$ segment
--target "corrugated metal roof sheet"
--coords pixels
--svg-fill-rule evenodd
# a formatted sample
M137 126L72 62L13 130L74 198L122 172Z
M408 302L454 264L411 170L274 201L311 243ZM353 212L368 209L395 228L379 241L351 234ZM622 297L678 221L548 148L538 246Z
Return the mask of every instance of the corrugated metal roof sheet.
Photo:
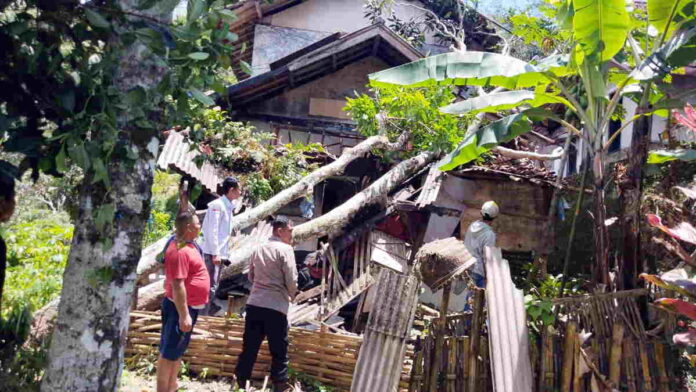
M447 174L439 170L437 165L433 165L430 170L422 187L421 192L416 202L418 208L422 208L433 203L437 198L442 184Z
M197 180L211 193L216 193L218 184L222 183L222 179L218 174L216 168L211 164L206 162L200 168L194 163L194 159L197 155L196 151L190 149L190 145L185 138L180 132L170 131L164 146L159 156L157 164L159 168L164 170L171 169L183 175L187 175Z
M415 313L420 283L413 275L402 275L388 269L383 269L380 273L375 303L369 317L367 328L360 351L359 357L354 372L351 392L395 392L399 390L399 380L404 369L404 359L407 341Z
M512 281L508 262L502 258L502 253L500 248L487 247L485 258L487 285L485 290L488 309L490 360L493 375L494 391L499 392L532 392L532 374L529 350L528 334L524 304L523 292L515 287Z

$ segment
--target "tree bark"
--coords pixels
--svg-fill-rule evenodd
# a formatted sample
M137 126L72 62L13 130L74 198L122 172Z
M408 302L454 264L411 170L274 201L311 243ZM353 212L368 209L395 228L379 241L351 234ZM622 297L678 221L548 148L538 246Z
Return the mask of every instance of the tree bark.
M325 236L334 237L339 236L356 213L365 206L378 203L382 205L386 204L388 193L414 174L436 159L438 154L430 151L426 151L397 165L368 187L352 197L346 202L327 213L317 218L296 227L293 234L293 242L298 243L317 236Z
M641 271L647 270L641 263L640 255L641 251L640 231L643 167L647 159L649 138L651 129L652 116L642 116L634 122L631 146L629 152L625 175L620 178L618 182L621 206L622 259L621 272L623 290L633 289L637 287L637 277Z
M315 236L324 235L335 237L341 234L347 225L361 209L372 204L385 204L388 193L419 170L435 160L439 154L432 152L425 152L400 163L390 170L368 187L355 195L346 202L327 213L315 219L295 227L293 237L294 243L299 243ZM223 270L221 278L232 276L243 272L248 265L251 248L246 248L243 258L237 255L230 265Z
M106 169L112 186L108 191L103 187L92 183L93 175L87 174L81 186L78 216L76 220L68 263L65 271L58 314L48 356L49 362L41 386L41 391L114 391L118 389L123 361L123 352L129 320L129 312L140 254L143 228L149 213L153 175L159 143L155 129L145 131L137 127L127 112L121 109L117 114L116 123L119 133L119 140L137 152L137 158L125 162L115 158ZM135 87L141 87L153 97L158 93L156 88L168 71L165 60L152 53L143 42L137 39L127 44L120 41L121 26L116 28L107 49L117 51L118 67L114 76L114 87L123 96ZM166 23L171 21L171 7L156 6L148 10L137 10L138 2L131 0L122 0L119 5L122 10L146 15ZM114 218L101 228L97 226L94 217L98 208L111 202L115 208ZM157 110L152 110L149 118L157 124L161 123ZM122 23L128 24L137 21L128 19Z
M500 146L494 148L495 151L506 157L517 159L525 159L545 161L552 160L556 160L561 159L564 155L564 150L559 148L555 150L550 154L542 154L534 152L510 149Z
M164 280L160 279L143 287L139 290L137 301L135 309L140 310L155 311L159 309L165 293L164 284Z
M348 149L335 161L314 171L292 186L284 190L258 206L234 218L232 230L240 230L251 226L264 219L286 205L311 191L313 187L329 177L341 174L348 164L354 160L365 155L375 149L381 148L390 151L398 150L404 148L409 137L409 133L403 133L396 142L392 143L385 135L372 136L353 147Z

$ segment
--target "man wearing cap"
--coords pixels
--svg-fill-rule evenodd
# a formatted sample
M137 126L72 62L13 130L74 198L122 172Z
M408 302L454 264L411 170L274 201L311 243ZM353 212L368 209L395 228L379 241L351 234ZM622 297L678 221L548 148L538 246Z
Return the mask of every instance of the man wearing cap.
M241 193L238 181L232 177L227 177L222 184L222 196L208 204L208 208L203 222L202 229L203 238L202 247L204 254L205 262L210 278L210 286L209 301L201 315L215 315L221 308L213 303L214 295L218 285L218 278L221 264L226 262L229 258L229 237L231 236L232 220L235 207L235 200L239 198Z
M484 264L486 247L494 247L496 243L496 234L489 224L499 215L499 206L493 201L488 201L483 204L481 211L482 219L474 222L470 225L465 235L464 244L471 254L476 259L476 263L470 272L476 286L480 288L485 288L485 268Z

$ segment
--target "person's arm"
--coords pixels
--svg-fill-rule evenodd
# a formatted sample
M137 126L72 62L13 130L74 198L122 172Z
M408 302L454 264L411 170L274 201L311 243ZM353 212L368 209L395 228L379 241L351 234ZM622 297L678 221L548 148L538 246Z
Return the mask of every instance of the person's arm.
M172 288L173 298L179 317L179 327L182 332L189 332L192 328L192 320L189 313L186 297L186 287L185 289L184 279L174 279L172 282Z
M292 250L287 250L282 253L283 261L282 263L284 276L285 280L285 284L289 294L292 301L294 301L295 297L297 294L297 279L298 275L294 253Z
M247 278L252 285L254 281L254 262L257 256L257 250L254 250L250 258L248 275Z
M220 208L213 203L212 207L209 205L203 224L202 231L205 238L206 244L209 244L207 251L211 254L213 263L216 265L220 265L220 255L219 229L222 212Z

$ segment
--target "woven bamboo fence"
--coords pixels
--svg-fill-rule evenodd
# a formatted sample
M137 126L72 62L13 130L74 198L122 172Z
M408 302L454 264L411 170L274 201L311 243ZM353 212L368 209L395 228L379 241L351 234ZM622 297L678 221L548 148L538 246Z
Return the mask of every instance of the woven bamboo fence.
M322 331L313 331L300 328L291 328L289 334L289 357L290 367L340 391L349 391L362 342L362 337L345 335ZM244 330L244 321L239 319L229 319L214 317L200 317L194 329L190 345L183 359L194 372L206 371L209 376L232 377L242 348L242 338ZM133 361L142 356L150 356L157 353L160 338L161 320L159 313L153 312L132 312L127 344L125 351L127 360ZM254 379L261 380L269 373L271 358L266 342L264 342L259 353L252 375ZM401 374L401 388L406 390L410 373L410 361L407 360ZM406 355L412 355L411 350Z
M543 331L537 345L532 345L532 358L538 391L557 390L579 392L614 389L624 391L666 392L673 390L669 384L668 368L669 353L664 341L651 338L646 334L640 318L637 299L647 294L646 290L631 290L621 292L566 298L554 301L555 305L560 307L560 313L568 315L567 322L560 325L560 331L554 333L549 329ZM592 336L583 343L582 332L592 332Z

